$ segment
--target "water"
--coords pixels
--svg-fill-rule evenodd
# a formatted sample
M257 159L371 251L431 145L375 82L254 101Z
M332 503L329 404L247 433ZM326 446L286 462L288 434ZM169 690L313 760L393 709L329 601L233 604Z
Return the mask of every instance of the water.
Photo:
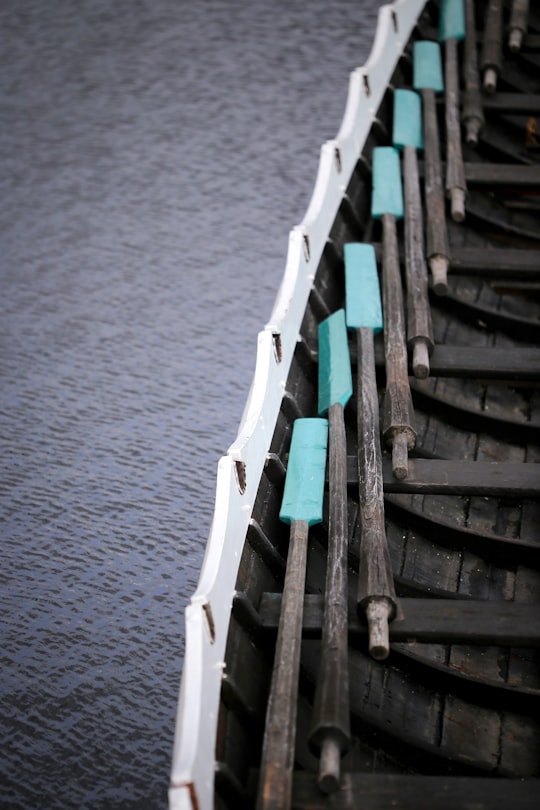
M284 268L289 229L303 218L313 188L321 143L337 133L345 105L349 72L368 58L379 3L208 0L191 3L174 0L4 0L1 6L0 259L1 287L0 419L2 476L0 487L2 648L0 805L7 808L123 807L148 809L165 807L183 650L183 609L196 584L211 518L217 460L234 439L254 369L256 336L269 316Z

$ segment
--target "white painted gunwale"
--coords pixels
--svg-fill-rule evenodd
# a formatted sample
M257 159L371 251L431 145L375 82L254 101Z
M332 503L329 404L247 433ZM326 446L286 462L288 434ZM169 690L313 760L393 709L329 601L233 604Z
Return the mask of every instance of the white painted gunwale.
M186 610L185 656L177 715L169 797L169 810L211 810L213 803L215 751L219 698L229 620L239 563L258 487L278 416L291 362L314 277L329 233L350 179L393 71L426 0L397 0L380 9L374 42L368 62L351 72L345 113L337 137L322 146L318 174L310 203L303 221L290 232L286 268L270 320L258 337L256 369L237 437L218 465L214 516L197 589ZM241 492L237 472L241 468L245 474L245 486ZM281 342L281 360L276 353L276 335Z

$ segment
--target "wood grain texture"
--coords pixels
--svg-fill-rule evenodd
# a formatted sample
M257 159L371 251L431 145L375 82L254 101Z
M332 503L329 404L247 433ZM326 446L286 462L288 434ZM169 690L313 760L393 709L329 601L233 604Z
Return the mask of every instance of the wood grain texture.
M316 688L310 744L319 754L326 738L331 737L336 743L341 753L348 749L350 734L349 722L347 612L348 577L347 558L348 536L347 507L347 448L343 408L339 402L329 408L329 458L328 462L329 482L329 514L328 545L322 649L322 653Z
M291 524L289 550L280 615L271 686L267 711L257 805L258 810L282 810L290 806L291 799L296 723L297 697L300 657L308 535L309 529L307 521L296 521Z
M416 435L414 423L414 412L409 385L407 351L405 341L405 328L402 287L400 271L395 218L389 214L383 216L383 297L386 382L383 416L383 437L395 449L396 440L402 439L408 450L414 447ZM406 470L400 469L399 475L406 476Z

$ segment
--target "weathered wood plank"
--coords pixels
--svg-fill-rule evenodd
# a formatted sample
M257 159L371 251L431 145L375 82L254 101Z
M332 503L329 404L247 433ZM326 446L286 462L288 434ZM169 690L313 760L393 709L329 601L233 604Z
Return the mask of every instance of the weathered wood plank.
M473 162L464 162L465 178L468 184L474 185L501 186L524 189L533 189L540 190L540 166L533 165L500 164Z
M533 346L525 346L521 348L508 348L453 346L439 344L434 347L430 361L430 373L432 377L446 377L467 378L487 380L536 381L540 380L540 349ZM384 362L383 352L379 349L376 353L376 365L382 368Z
M497 92L492 95L482 97L483 110L487 110L506 113L518 113L530 115L538 115L540 112L540 94L526 93Z
M384 488L386 492L432 493L456 494L460 495L473 493L479 496L538 497L540 493L540 464L505 463L478 461L409 459L409 475L406 480L398 481L391 475L388 465L383 461Z
M364 807L374 810L431 810L469 810L473 808L495 810L535 810L540 792L540 779L523 780L445 776L398 775L383 773L377 775L346 773L341 790L333 799L332 806L335 810L351 810L351 808ZM314 775L307 772L300 772L295 775L293 794L293 809L298 810L326 810L328 803L318 790Z
M409 462L409 474L407 479L398 480L393 476L389 459L383 458L383 482L385 493L469 495L504 497L536 498L540 496L540 464L528 463L477 461L466 461L451 459L433 459L411 458ZM348 457L348 485L352 486L358 483L358 475L355 457Z
M540 625L538 621L539 603L529 604L506 601L466 599L441 599L401 598L400 602L401 616L389 624L390 642L451 643L474 645L495 645L507 647L540 647ZM311 638L320 638L322 629L324 600L321 595L310 594L305 596L303 614L303 634ZM281 595L276 593L265 593L262 597L259 611L263 627L267 630L277 630L281 603ZM367 625L353 614L349 614L348 633L357 638L367 637L368 630Z
M439 345L435 347L431 361L431 376L471 377L475 379L514 380L540 380L540 349L534 347L512 348L472 347L455 347Z

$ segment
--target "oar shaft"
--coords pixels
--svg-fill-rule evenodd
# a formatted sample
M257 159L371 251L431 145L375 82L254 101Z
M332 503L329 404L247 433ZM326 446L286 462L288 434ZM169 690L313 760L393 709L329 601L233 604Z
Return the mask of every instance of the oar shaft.
M484 77L484 89L488 92L494 92L496 89L498 76L500 72L502 64L503 8L503 0L489 0L488 7L485 12L485 23L481 65Z
M375 361L372 329L360 327L357 331L358 365L358 392L357 415L360 522L361 535L360 540L358 591L357 599L359 608L366 611L368 619L370 652L377 658L385 658L389 651L387 630L381 634L379 625L373 623L368 605L382 601L392 608L386 622L394 615L396 603L393 578L385 531L382 459L380 443L378 396L375 372Z
M519 50L521 46L523 38L527 31L529 7L529 0L513 0L509 28L509 46L510 50L515 51Z
M392 445L393 455L392 467L396 477L403 478L408 474L407 450L413 448L415 443L414 414L409 384L403 301L395 217L390 214L383 214L383 295L386 384L384 407L383 433L386 440Z
M432 322L428 294L428 276L424 250L424 235L417 155L414 146L405 146L403 162L405 211L405 262L407 285L407 330L408 344L413 353L413 371L416 377L425 379L429 374L429 354L433 348Z
M329 428L328 473L329 479L329 528L324 617L323 621L321 659L317 682L310 744L322 753L319 780L321 788L327 793L339 789L340 773L340 758L348 747L350 734L349 719L348 652L348 617L347 612L348 582L347 457L346 436L343 406L335 402L328 410ZM340 751L340 756L336 756L336 749Z
M267 712L257 806L257 810L286 810L291 804L296 725L297 701L307 554L307 546L309 527L307 521L293 521L291 525L290 540L272 679Z
M460 123L459 118L459 89L457 51L457 39L450 38L445 41L445 114L447 145L446 190L451 202L451 214L453 219L458 222L463 221L465 214L464 206L466 187L462 153Z
M434 291L438 294L445 294L447 290L446 274L450 255L446 224L438 125L437 119L435 93L433 89L423 88L421 92L423 105L425 172L425 198L427 220L426 225L426 239L427 253L433 276Z
M466 139L468 144L473 146L477 145L479 134L484 122L479 80L475 22L474 0L465 0L465 10L466 26L464 70L465 90L464 94L463 119L466 130Z

